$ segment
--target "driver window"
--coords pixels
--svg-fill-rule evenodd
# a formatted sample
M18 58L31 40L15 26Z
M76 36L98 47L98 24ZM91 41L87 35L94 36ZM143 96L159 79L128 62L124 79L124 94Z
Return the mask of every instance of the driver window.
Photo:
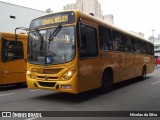
M25 58L24 57L23 48L23 46L22 42L16 41L14 41L4 40L2 44L2 61L4 62L16 60Z

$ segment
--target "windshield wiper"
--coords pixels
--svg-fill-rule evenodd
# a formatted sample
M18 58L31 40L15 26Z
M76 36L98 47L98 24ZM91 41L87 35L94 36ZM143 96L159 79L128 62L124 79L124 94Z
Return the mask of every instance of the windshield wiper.
M53 41L53 39L56 35L57 37L57 35L61 29L63 27L60 25L58 25L52 33L51 32L49 37L48 41L49 39L48 50L50 46L50 41Z
M48 40L51 41L52 41L55 36L57 36L57 34L58 34L62 27L61 25L58 25L55 30L51 33Z
M40 34L38 29L35 29L36 35L38 36L38 40L39 38L41 42L40 49L41 51L43 48L43 38L41 34Z

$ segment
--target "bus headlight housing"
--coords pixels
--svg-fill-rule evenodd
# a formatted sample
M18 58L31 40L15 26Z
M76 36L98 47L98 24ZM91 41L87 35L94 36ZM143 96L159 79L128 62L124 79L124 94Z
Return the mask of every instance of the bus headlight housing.
M28 76L33 79L34 77L30 70L27 70L27 76Z
M27 75L30 75L31 73L28 69L27 71Z
M61 79L62 80L68 80L72 78L72 77L76 72L76 68L73 68L71 69L64 74Z

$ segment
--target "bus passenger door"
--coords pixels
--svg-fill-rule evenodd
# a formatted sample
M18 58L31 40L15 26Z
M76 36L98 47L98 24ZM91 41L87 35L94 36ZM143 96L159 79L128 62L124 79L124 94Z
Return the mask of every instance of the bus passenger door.
M25 80L24 75L23 75L26 71L26 60L25 62L24 58L23 43L19 41L16 42L12 40L3 40L2 43L2 61L1 66L2 84L8 84L24 82ZM23 76L23 81L22 79Z
M79 50L79 84L80 82L79 86L80 92L86 91L89 90L100 87L99 72L99 63L98 46L97 33L98 25L94 23L84 19L81 19L81 23L79 25L79 44L78 42Z

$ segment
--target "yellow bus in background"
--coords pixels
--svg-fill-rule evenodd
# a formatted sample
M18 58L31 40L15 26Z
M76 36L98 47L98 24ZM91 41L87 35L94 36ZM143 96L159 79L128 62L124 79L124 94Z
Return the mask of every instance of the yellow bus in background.
M15 34L11 33L5 33L1 32L0 35L0 54L1 52L0 59L1 59L0 62L0 85L16 84L19 85L22 83L26 82L26 74L27 56L27 43L28 35L24 34L17 34L17 41L15 41Z
M29 30L28 51L27 76L27 82L28 88L32 88L53 90L61 92L65 92L77 94L86 91L97 88L100 88L101 91L106 92L111 89L113 84L119 82L133 78L137 77L141 77L141 79L145 79L147 74L153 72L154 68L154 57L153 44L145 39L130 33L119 28L113 25L107 23L90 15L77 10L72 11L66 11L57 13L53 13L48 15L37 18L31 21Z

